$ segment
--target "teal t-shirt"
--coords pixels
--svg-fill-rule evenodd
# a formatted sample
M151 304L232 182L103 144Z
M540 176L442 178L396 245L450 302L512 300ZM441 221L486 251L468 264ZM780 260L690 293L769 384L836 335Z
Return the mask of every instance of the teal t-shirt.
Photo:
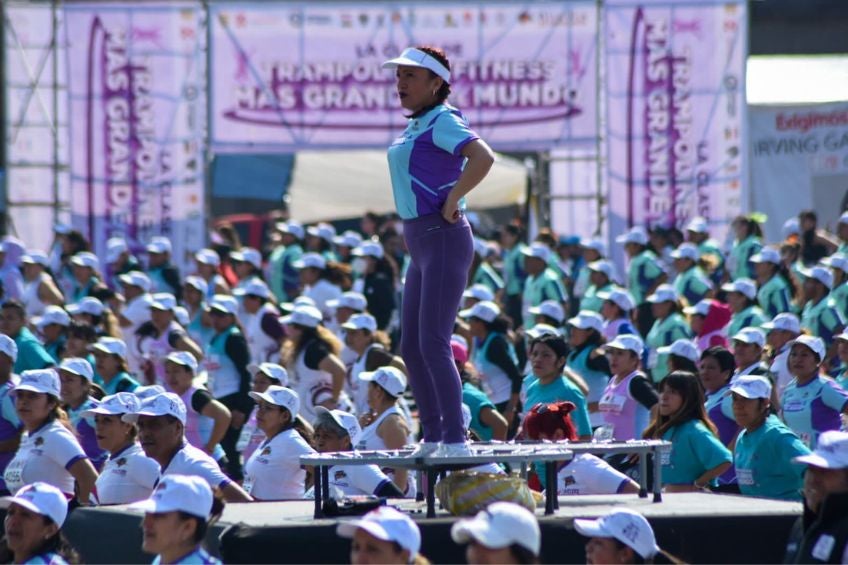
M603 305L604 300L598 296L598 293L608 292L614 289L615 287L611 282L605 286L600 288L593 285L588 286L580 303L580 310L587 310L600 313Z
M814 304L809 300L804 307L801 317L801 327L807 329L814 335L821 338L829 345L832 341L834 336L845 326L845 321L839 312L834 301L833 302L829 294Z
M690 305L694 305L705 297L708 292L712 289L712 284L703 272L698 266L694 266L686 271L679 273L675 279L674 286L678 296L685 298Z
M525 413L538 403L549 403L565 401L569 401L575 404L576 408L570 415L579 436L591 435L592 431L586 399L581 390L564 376L558 378L547 384L542 384L535 375L530 374L524 378L525 401L524 405Z
M41 369L54 366L56 363L45 348L28 328L23 327L14 339L18 349L18 354L14 365L13 372L19 374L23 371Z
M655 253L646 249L631 259L628 269L628 274L629 290L637 305L642 304L647 297L647 293L654 285L657 280L664 272L658 258Z
M672 443L671 451L663 454L662 465L662 479L664 484L683 484L690 485L705 472L724 463L732 462L733 458L732 454L712 432L700 420L691 420L666 431L662 439Z
M836 286L833 290L830 295L839 313L844 319L848 320L848 282L844 282Z
M494 293L496 293L504 288L504 281L491 265L485 262L482 262L476 271L472 280L472 284L483 284Z
M95 375L94 382L102 388L107 396L115 394L119 392L134 392L140 385L128 372L122 372L113 377L112 379L108 384L103 381L102 377Z
M526 274L524 270L524 256L522 252L527 247L523 244L519 243L512 248L504 252L503 261L503 271L507 295L520 295L523 291Z
M534 315L529 312L530 308L538 305L547 300L553 300L559 303L564 303L567 299L565 289L559 276L554 270L548 267L541 273L537 275L527 277L524 284L524 290L522 298L523 318L523 322L525 329L530 329L535 325L534 320Z
M789 286L781 275L774 275L767 281L761 285L757 293L757 300L761 309L767 317L771 319L781 313L788 313L792 312L791 303L791 294Z
M491 441L493 433L491 428L480 421L480 414L483 409L487 407L496 410L495 405L491 402L486 394L471 383L465 382L462 387L462 400L464 404L468 405L471 415L470 429L476 433L482 441Z
M750 259L762 249L762 244L759 238L752 235L741 241L735 241L730 252L730 256L732 267L730 274L731 280L736 280L740 278L755 278L754 266Z
M731 338L744 328L749 327L760 328L767 320L765 315L758 306L752 305L740 312L732 315L728 330L728 334Z
M811 449L815 449L819 435L827 430L839 430L841 426L841 417L842 413L848 405L848 393L844 390L832 379L819 376L800 386L795 378L787 385L781 396L781 415L786 425Z
M645 343L648 348L648 364L654 382L660 382L668 373L667 361L669 355L657 353L659 348L669 346L678 339L689 339L691 335L691 329L681 314L675 312L665 318L656 320L646 337Z
M799 438L774 415L770 415L761 427L751 433L743 429L738 436L734 453L734 462L738 484L743 495L788 500L801 500L802 475L806 466L792 463L793 458L809 454L810 451Z

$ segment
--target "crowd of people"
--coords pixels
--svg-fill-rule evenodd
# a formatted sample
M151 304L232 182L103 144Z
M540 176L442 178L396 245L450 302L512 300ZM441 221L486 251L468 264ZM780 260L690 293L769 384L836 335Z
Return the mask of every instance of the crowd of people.
M215 230L210 248L195 250L187 273L175 266L168 238L156 236L140 251L118 236L108 240L105 254L95 255L81 232L57 224L52 248L38 251L7 235L0 247L0 462L5 493L46 500L55 489L74 504L144 503L151 515L177 511L175 518L144 520L145 544L166 560L196 551L214 502L205 489L230 502L298 499L310 495L311 471L300 466L299 456L315 452L404 448L427 436L407 386L412 359L405 357L400 313L409 262L403 223L394 215L365 214L358 229L338 234L332 224L304 225L282 218L272 226L266 249L243 246L231 225ZM449 345L462 382L464 435L478 441L566 441L664 439L673 445L660 466L667 491L713 491L807 502L813 512L822 505L821 483L804 467L829 469L811 455L828 435L845 427L848 408L848 213L843 215L833 236L818 229L814 212L806 211L786 223L782 243L765 243L757 216L742 216L733 221L734 242L726 250L709 237L709 224L699 217L679 229L635 227L615 239L628 256L626 271L619 274L604 241L556 235L545 228L529 241L517 222L487 234L469 213L474 233L474 256ZM600 459L587 454L560 465L556 483L559 495L636 493L639 465L633 458ZM406 469L340 466L330 472L333 494L414 497L421 486ZM848 462L842 462L841 483L827 483L833 492L848 492ZM531 474L530 484L539 490L546 483L542 468ZM64 517L24 506L60 525ZM170 491L185 491L185 506L170 499Z

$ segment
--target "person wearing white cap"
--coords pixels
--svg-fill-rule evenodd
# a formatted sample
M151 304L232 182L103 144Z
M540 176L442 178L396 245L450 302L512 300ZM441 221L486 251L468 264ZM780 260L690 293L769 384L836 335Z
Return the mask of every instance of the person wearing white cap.
M160 476L160 467L156 461L146 456L136 440L138 431L136 425L121 420L122 415L137 410L140 401L135 394L123 392L104 397L98 404L90 406L81 416L87 419L93 418L97 444L108 456L96 482L96 498L99 505L123 504L144 499L151 493Z
M582 259L581 265L577 266L577 270L573 286L572 293L575 299L581 302L590 284L590 270L586 267L592 263L604 259L607 254L607 247L605 242L599 238L594 238L590 239L581 239L580 244Z
M233 294L241 299L242 310L240 321L250 350L251 362L260 363L279 360L279 352L285 335L282 326L279 322L280 313L274 304L274 298L267 284L263 281L257 278L234 290Z
M230 291L230 287L226 280L219 271L221 264L221 259L217 252L212 249L204 248L195 253L194 258L196 269L196 275L206 283L205 288L206 293L205 298L210 299L216 294L228 294Z
M638 332L631 318L631 313L636 307L633 297L627 290L614 287L607 291L600 292L597 296L602 302L600 313L604 321L602 334L606 341L612 341L618 334L634 334Z
M66 294L66 300L70 303L75 303L87 296L94 296L96 292L105 288L105 284L101 281L100 268L100 262L96 255L87 251L82 251L77 253L70 258L70 264L72 268L73 276L71 292Z
M821 435L817 449L811 455L795 457L794 463L806 465L803 484L804 514L798 518L789 536L784 563L814 563L819 562L848 563L848 432L828 431Z
M604 260L599 260L588 264L581 272L588 271L588 282L590 283L584 292L580 304L580 310L588 310L597 312L601 311L603 304L603 299L600 295L610 292L616 288L613 281L614 277L614 266L610 261Z
M734 336L744 328L753 327L761 327L767 320L766 316L757 304L757 291L756 284L752 279L742 278L725 284L720 288L726 292L726 300L733 313L728 330L729 336Z
M745 375L733 382L730 389L734 416L738 424L743 428L737 437L734 449L734 463L739 487L742 495L790 500L800 500L800 491L802 484L803 467L792 463L793 458L804 455L809 455L810 451L803 441L776 416L771 413L772 385L765 376Z
M80 503L87 504L98 474L71 429L67 416L60 406L60 383L58 373L53 369L24 371L14 390L15 406L25 431L15 456L5 469L4 477L8 491L15 491L24 485L40 480L56 486L70 498L76 495Z
M22 424L15 409L15 404L12 392L19 378L12 371L17 355L17 347L12 339L4 334L0 334L0 474L13 458L19 442L22 431ZM0 475L0 494L8 494L4 483Z
M109 337L103 337L90 347L94 357L96 373L94 382L104 390L107 396L119 392L132 392L140 385L129 373L127 363L127 349L125 343L121 340Z
M41 315L47 305L60 305L64 304L64 298L51 274L46 271L48 260L43 252L31 250L21 258L24 280L21 301L25 307L27 315L30 318Z
M644 229L638 226L633 228L628 232L618 237L616 241L624 245L625 251L629 258L628 271L628 283L627 287L633 297L637 307L636 321L638 330L641 335L647 335L653 322L650 305L646 301L647 297L652 294L659 285L665 282L668 278L657 255L648 246L648 239Z
M709 418L716 427L718 436L721 441L731 451L740 428L734 417L730 392L731 376L735 369L735 361L732 353L724 347L715 346L709 348L702 352L697 374L705 394L705 400L704 407ZM718 485L713 491L739 493L734 467L732 467L718 478Z
M270 363L261 364L249 364L247 368L252 376L252 392L261 393L266 391L268 387L273 385L285 387L289 385L287 370L278 364ZM265 438L264 433L258 428L257 419L258 407L254 407L240 435L237 445L237 451L242 454L242 458L246 462Z
M151 293L169 293L179 299L182 286L179 270L171 261L172 245L169 238L162 236L154 236L146 247L148 258L148 266L147 273L151 280Z
M352 466L334 465L329 470L331 492L336 492L343 496L370 495L388 498L401 498L405 495L380 468L375 465ZM361 428L355 416L349 413L338 410L329 410L318 406L316 419L313 423L315 448L320 453L353 451L361 436Z
M253 500L238 484L225 475L215 460L205 452L191 445L185 438L186 408L179 396L169 392L165 392L145 397L134 410L127 412L121 417L122 421L137 424L139 442L146 455L156 461L161 466L161 475L192 475L200 477L212 488L220 490L228 502L247 502Z
M691 338L690 329L688 324L681 314L680 298L675 289L672 285L664 284L656 288L655 292L646 298L651 307L652 316L655 320L645 339L645 344L649 349L647 365L654 383L658 383L668 374L667 353L659 351L662 348L667 347L677 340Z
M693 243L697 246L699 256L707 264L710 278L713 282L720 281L724 273L725 267L725 258L720 245L714 239L710 238L708 222L704 217L695 217L690 220L686 227L686 234L687 240Z
M151 319L150 307L153 301L153 297L150 293L151 281L145 273L138 271L133 271L117 277L122 289L126 302L123 308L118 314L118 319L121 330L121 337L125 343L132 344L136 340L135 332L143 324ZM144 359L134 346L128 350L126 358L128 367L132 373L136 374L140 372Z
M502 259L503 263L502 270L505 284L504 295L504 304L507 315L514 320L521 320L521 296L526 276L524 269L524 253L526 246L523 240L524 234L522 228L515 224L507 224L501 228L499 242L502 249Z
M205 356L203 365L207 373L207 385L214 398L229 409L232 417L229 427L221 443L227 458L227 474L237 480L241 477L242 467L236 445L243 426L253 407L253 401L249 398L250 384L250 374L246 367L250 362L250 351L246 340L237 322L238 302L232 295L215 295L208 307L212 327L215 333L205 345Z
M143 360L141 367L141 372L146 384L164 384L165 374L164 362L166 357L173 351L186 351L198 359L203 358L203 351L175 319L176 298L172 294L164 293L157 293L152 295L153 301L150 306L150 321L141 324L135 333L135 338L132 343Z
M791 275L782 260L779 250L772 247L763 247L759 253L753 256L751 260L754 265L758 287L757 300L766 317L770 319L782 313L792 312L793 300L798 293Z
M468 563L481 564L508 564L537 563L541 549L541 532L535 515L524 507L508 502L494 502L471 518L466 518L458 521L451 527L451 536L454 542L466 546L465 556Z
M7 300L0 307L0 333L6 335L14 340L17 350L17 355L14 367L14 373L20 373L26 370L41 369L55 365L55 362L26 324L25 310L17 300Z
M267 388L264 393L251 392L249 396L257 402L257 425L265 435L265 439L252 454L245 464L244 489L256 499L262 501L300 499L304 497L306 473L300 464L299 458L316 452L301 434L296 416L300 408L300 401L297 393L289 388L273 385Z
M791 344L800 334L801 330L799 318L793 313L781 313L768 322L762 325L762 329L766 331L766 340L771 352L769 371L772 377L779 396L785 388L793 378L788 366L788 360Z
M758 328L744 328L739 332L732 336L732 346L734 357L736 364L736 369L730 381L734 381L743 375L768 375L768 368L762 359L763 355L763 349L765 345L765 335L763 331Z
M164 378L163 383L169 391L180 397L186 407L186 420L184 434L188 442L212 456L219 463L225 455L220 443L223 439L230 425L231 419L230 410L220 402L214 399L208 389L195 386L194 381L199 363L191 353L184 351L176 351L167 355L162 363L164 367Z
M682 371L697 374L698 370L697 364L700 357L700 352L696 344L692 340L686 339L680 339L674 341L670 346L666 346L659 348L658 353L666 355L667 367L666 369L669 374L675 371Z
M99 395L94 391L98 388L93 385L93 369L87 360L82 358L65 358L57 369L61 383L60 392L60 397L71 424L84 451L96 470L100 470L107 456L97 443L93 417L87 417L83 415L85 411L97 405Z
M833 273L825 267L820 265L802 272L806 277L803 286L806 302L801 314L801 327L823 340L829 349L832 344L834 336L842 332L846 325L846 320L835 304L830 295L833 283ZM828 354L828 359L832 356Z
M367 414L370 410L368 403L368 386L358 378L361 373L368 371L374 371L383 366L393 366L406 374L406 367L402 359L389 351L389 337L384 333L377 329L377 323L375 318L369 314L353 314L341 327L345 334L345 344L354 356L346 381L346 388L349 392L356 414Z
M754 278L754 268L751 258L762 250L762 240L763 234L761 224L767 219L762 214L753 213L746 216L742 215L736 217L731 225L735 238L731 247L727 262L729 279L735 281L741 278Z
M105 262L108 267L109 274L113 277L132 271L138 271L143 269L142 265L132 253L125 238L121 236L110 237L106 242L106 251Z
M474 284L463 292L463 308L468 309L478 302L485 301L495 301L495 294L490 288L482 284Z
M69 314L60 306L51 305L46 307L41 316L37 316L31 320L32 324L36 327L41 338L43 346L55 363L59 363L60 359L65 356L64 351L67 338L67 331L71 321Z
M64 493L54 486L44 482L35 482L19 489L14 496L6 496L0 499L0 508L5 509L3 549L11 553L13 563L48 563L54 565L62 565L79 562L79 556L66 539L61 530L68 513L67 500Z
M363 429L357 445L357 449L370 450L400 449L406 445L415 443L412 433L412 423L401 407L400 401L407 387L407 376L396 367L385 366L372 371L361 372L357 377L367 384L368 393L367 398L370 411L360 418ZM417 486L414 475L406 470L397 468L386 472L406 497L414 497L417 491Z
M268 266L270 276L268 280L273 294L281 301L289 301L294 299L298 294L300 283L298 270L293 266L301 257L303 253L301 242L304 236L304 229L298 222L290 221L286 222L277 222L274 229L279 235L280 245L275 248L269 257Z
M491 249L488 242L479 238L475 238L474 243L475 255L472 266L473 275L469 281L472 285L479 284L485 287L495 294L501 295L504 288L504 282L501 276L492 265L489 260Z
M565 309L568 298L560 274L550 266L551 249L543 242L535 242L522 252L524 256L524 270L526 274L522 296L522 317L524 329L531 329L534 325L534 315L529 311L533 307L539 306L543 302L551 300L558 303Z
M801 334L791 345L788 361L789 370L795 378L785 388L781 397L781 415L787 426L791 429L811 448L815 448L819 435L828 430L840 429L843 415L848 413L848 392L835 383L833 379L822 374L822 366L826 358L825 343L819 338Z
M345 342L346 330L342 327L354 315L365 313L368 307L368 303L366 298L361 292L355 291L346 291L339 299L328 301L327 306L333 309L334 313L331 321L328 325L328 329L332 330L340 341L344 343L344 347L340 353L340 358L348 368L355 360L358 355ZM355 377L346 381L346 389L352 396L352 384L355 380ZM376 328L376 317L374 323Z
M372 565L381 564L388 565L403 564L426 565L430 562L420 554L421 544L421 535L418 526L408 515L388 506L381 506L358 519L340 522L336 529L337 535L352 540L349 558L353 565Z
M569 340L570 349L566 362L566 368L583 379L588 387L586 395L591 424L594 428L603 424L603 418L598 409L598 403L609 381L611 375L609 363L601 347L604 341L600 328L602 323L600 316L593 312L581 311L577 316L569 320L568 324L570 329Z
M586 519L574 519L574 526L578 533L591 539L585 545L586 562L590 564L625 563L651 563L658 554L669 556L658 547L651 525L642 515L632 509L622 508L610 511L606 515L594 520Z
M329 261L337 262L338 258L333 247L337 233L336 229L332 224L324 222L321 222L307 227L305 243L307 251L317 253Z
M641 359L644 352L644 342L636 335L622 334L606 345L606 349L612 376L599 402L599 411L604 415L604 424L595 435L600 439L612 439L623 441L640 438L643 430L647 427L651 412L658 401L658 395L652 384L641 370Z
M398 277L396 273L396 269L385 255L382 245L375 241L365 242L365 243L354 251L354 255L360 257L364 262L362 273L362 278L354 283L354 288L361 290L366 299L368 312L375 317L379 329L386 330L397 308L397 299Z
M705 298L712 297L713 293L713 285L699 265L700 255L696 246L691 243L683 243L678 248L671 252L671 256L674 260L674 267L677 272L674 282L674 286L679 296L686 299L689 304L694 304Z
M182 306L186 309L189 321L184 327L194 342L202 346L208 342L214 332L211 326L211 318L207 308L208 283L201 277L196 275L190 275L185 278L182 295L183 299Z
M317 253L309 252L304 254L293 266L299 270L300 281L303 289L301 295L311 298L315 303L316 307L320 310L325 321L329 321L332 317L332 308L327 304L333 300L338 300L342 294L341 284L346 276L337 264L327 261L325 257Z
M700 301L693 306L685 307L683 313L689 316L689 325L699 350L704 351L709 348L719 346L728 348L730 344L727 334L727 329L732 318L732 312L729 306L717 300L708 298Z
M243 247L230 253L230 260L234 272L238 280L234 290L243 286L253 279L258 279L262 280L262 254L256 249L249 247Z
M500 307L493 302L485 301L476 303L471 309L459 311L459 316L468 320L470 333L474 340L471 360L489 397L507 421L511 427L516 417L519 404L519 397L523 376L518 365L518 359L513 346L507 335L510 329L510 321L501 314ZM559 302L550 300L547 306L560 307ZM549 308L545 308L545 312L550 312ZM534 312L532 306L529 311Z
M199 563L211 565L220 565L221 561L211 555L202 547L209 526L217 520L223 512L224 504L220 499L214 496L210 487L199 477L175 474L164 477L148 499L133 504L128 508L145 512L142 524L143 543L142 550L148 553L155 554L154 565L167 564L186 564Z
M848 255L842 254L834 254L826 258L821 262L830 268L833 275L833 282L831 295L831 299L835 302L838 309L844 318L848 319L848 283Z
M363 239L361 234L354 230L346 230L341 234L334 237L332 241L335 247L335 250L338 261L345 264L351 264L355 258L352 253L354 249L361 245Z

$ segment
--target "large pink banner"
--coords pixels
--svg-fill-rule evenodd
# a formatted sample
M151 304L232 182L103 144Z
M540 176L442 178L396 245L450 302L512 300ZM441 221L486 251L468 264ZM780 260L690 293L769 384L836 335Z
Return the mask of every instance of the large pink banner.
M426 43L444 48L452 62L452 102L468 116L473 127L498 149L544 149L563 144L594 143L597 137L597 8L594 2L453 5L423 2L385 5L300 3L212 6L211 129L213 147L219 150L265 147L274 150L321 148L386 147L406 122L395 92L393 71L381 69L381 62L396 55L407 46Z

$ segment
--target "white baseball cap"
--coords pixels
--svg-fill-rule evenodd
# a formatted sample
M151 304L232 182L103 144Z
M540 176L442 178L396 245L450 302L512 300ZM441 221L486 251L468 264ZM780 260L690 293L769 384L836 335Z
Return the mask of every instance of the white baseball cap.
M37 250L31 249L33 250L27 250L27 253L21 257L20 262L23 264L37 264L43 266L48 266L49 262L48 256L44 252Z
M141 401L166 392L165 388L163 386L156 384L152 385L145 385L137 387L132 393Z
M792 462L805 464L826 469L848 469L848 432L833 430L828 430L819 435L815 449L811 454L795 457Z
M255 377L260 372L271 379L277 381L282 386L288 386L288 382L289 380L287 370L279 364L264 362L260 364L251 363L247 365L247 369L250 374Z
M611 301L624 311L628 312L632 310L636 307L635 300L628 291L620 288L614 288L608 291L602 291L597 293L598 298Z
M11 504L16 504L32 512L49 518L60 528L63 524L68 514L68 500L62 491L50 484L38 481L24 486L17 491L14 496L7 496L0 498L0 508L5 509L9 508Z
M780 252L776 249L772 247L763 247L760 252L750 257L750 261L754 263L771 263L777 265L781 265L781 259Z
M675 302L678 300L678 295L676 290L672 285L666 284L661 284L656 288L654 293L650 295L646 298L647 302L652 303Z
M794 347L796 345L801 345L805 346L818 356L820 362L826 358L826 346L823 340L818 337L807 335L799 335L793 342L792 340L790 347Z
M292 302L288 302L280 304L280 307L285 310L290 311L297 307L302 306L308 306L317 307L315 300L310 297L303 295L296 297Z
M270 404L286 408L290 413L293 419L298 414L300 406L300 400L298 394L293 390L284 386L272 385L264 392L256 392L252 391L247 394L255 401L262 400Z
M241 287L233 290L233 295L238 296L256 296L268 300L271 296L271 291L267 284L262 280L258 278L254 278L249 280Z
M346 412L339 410L330 410L322 406L315 406L316 418L313 427L317 428L321 421L328 419L337 426L346 431L350 438L351 446L356 446L359 442L362 432L361 427L356 417Z
M545 335L561 336L562 335L559 329L555 327L548 324L536 324L525 332L528 337L532 340L537 339Z
M697 263L700 257L700 253L697 247L691 243L681 243L676 249L671 252L670 256L674 259L688 259Z
M106 259L107 263L111 264L117 261L124 252L128 251L129 247L125 239L121 237L112 237L107 240L106 245L107 250Z
M706 317L713 303L713 299L703 299L698 302L693 306L689 306L684 309L684 313L688 315L698 315Z
M584 330L592 329L601 332L603 328L604 321L600 314L596 312L588 310L580 310L576 316L568 320L568 325L572 326L579 329Z
M834 336L833 339L836 340L848 341L848 331L843 331L843 332Z
M10 358L13 363L17 360L18 350L17 345L14 340L5 334L0 334L0 352L6 355Z
M364 257L369 256L380 260L384 255L384 249L381 243L374 241L365 241L352 252L353 255L359 257Z
M621 334L617 336L610 342L605 345L606 349L610 349L629 350L641 357L644 351L644 342L640 337L634 334Z
M537 258L547 263L549 261L552 251L548 246L540 242L535 242L520 251L524 256Z
M353 291L348 291L343 293L340 298L326 301L326 305L330 308L336 309L342 307L361 312L367 309L368 306L366 297L361 293Z
M730 388L730 392L739 394L741 396L748 399L760 399L758 398L769 399L771 396L772 386L769 380L765 377L757 375L744 375L735 379L732 383Z
M800 269L800 273L805 277L814 279L818 281L829 289L831 289L833 285L833 274L831 270L821 265L817 265L809 269Z
M303 228L301 224L295 221L289 221L287 222L279 222L275 224L275 229L282 233L287 233L292 235L301 240L304 238L305 233Z
M615 278L615 267L610 261L606 260L598 260L590 263L587 266L590 270L601 273L607 276L607 278L611 280Z
M455 543L464 544L474 541L490 549L503 549L517 543L538 557L541 547L541 533L535 515L525 508L516 504L508 502L496 502L489 505L485 510L478 512L474 518L460 520L451 527L451 537Z
M70 260L72 265L91 268L91 269L98 270L100 265L97 256L90 252L80 252L74 255Z
M358 232L351 230L347 230L340 235L333 238L333 243L339 246L354 248L358 246L362 243L362 236Z
M791 217L784 222L782 226L782 235L784 239L788 238L794 235L800 235L800 223L797 217Z
M756 282L748 278L740 278L733 281L722 285L721 289L726 292L734 292L742 294L751 300L755 300L757 293Z
M561 324L565 317L565 313L560 303L554 300L546 300L537 306L529 308L529 313L535 315L543 315L553 319L558 323Z
M606 515L595 520L579 519L574 519L574 527L582 535L588 537L614 538L629 547L644 559L650 559L661 550L656 543L655 535L648 521L639 513L629 509L621 508L611 511Z
M296 269L315 268L321 270L326 269L326 259L320 254L312 252L303 254L300 259L294 262L292 266Z
M848 211L846 211L841 214L839 219L838 222L840 224L848 224Z
M74 357L63 359L58 369L62 371L65 371L84 378L89 382L92 382L94 378L94 372L89 361L83 358Z
M165 360L189 368L193 373L197 371L198 367L197 359L190 353L186 351L173 351L166 356Z
M188 310L182 306L177 306L173 309L174 317L175 321L180 325L186 327L190 324L191 320Z
M177 305L177 301L174 295L170 293L157 293L152 295L153 300L149 308L165 311L173 311Z
M173 474L163 476L151 495L148 499L131 504L128 508L154 514L159 514L173 512L183 512L205 520L209 517L213 504L213 493L207 481L196 475L180 475Z
M67 305L67 311L70 315L87 314L97 317L102 315L105 310L105 307L99 299L92 297L85 297L75 304Z
M407 379L403 372L392 366L379 367L376 371L368 372L362 372L357 376L360 380L368 382L375 382L388 392L392 396L397 397L401 396L407 388Z
M596 251L602 257L607 255L607 247L606 243L602 240L598 238L594 238L586 240L581 240L581 247L588 249L592 249Z
M46 369L30 370L23 371L20 375L20 380L15 386L14 391L22 390L49 394L59 399L61 387L59 376L55 369L51 368Z
M413 47L410 47L403 50L399 56L382 63L382 69L394 69L400 66L407 66L425 68L431 71L444 80L445 83L451 84L451 73L449 69L437 59L424 51Z
M616 238L616 243L623 244L635 243L641 245L647 245L648 241L648 236L643 226L634 226L624 234L620 235Z
M136 394L128 392L120 392L113 395L103 397L95 407L86 410L81 413L82 417L88 418L96 414L109 415L121 415L138 411L141 404L141 400Z
M259 251L250 247L244 247L236 251L230 253L230 257L232 261L249 263L259 270L262 265L262 257Z
M343 329L350 330L367 330L372 333L377 330L377 323L375 318L369 314L354 314L341 326Z
M164 236L153 236L146 247L146 251L149 253L159 254L166 253L171 253L172 249L172 245L170 239Z
M286 325L290 325L294 324L312 328L317 327L323 319L323 315L319 309L313 306L296 306L292 312L288 315L280 318L280 322Z
M692 341L684 339L678 339L671 344L670 346L660 347L656 350L659 354L666 355L670 354L689 359L694 362L698 361L700 357L699 351L697 345Z
M486 285L478 283L471 286L463 292L463 297L468 298L473 298L479 301L494 301L495 297L494 293Z
M62 307L54 305L48 305L45 309L42 315L31 320L33 324L40 329L51 324L55 324L66 327L70 325L71 320L69 315Z
M226 314L233 315L237 315L239 308L238 301L233 296L221 294L215 294L213 297L207 308L210 310L217 310Z
M217 267L220 265L220 256L213 249L205 248L196 252L194 256L196 262Z
M381 506L361 518L339 523L336 529L337 534L341 537L351 539L355 534L356 530L361 529L379 540L397 543L402 548L410 553L410 562L416 557L420 550L421 544L421 535L418 527L410 517L390 506Z
M90 350L105 352L103 353L116 355L126 360L127 355L127 347L124 341L116 338L108 337L100 337L97 342L90 346Z
M694 233L703 234L708 232L708 224L706 219L700 216L696 216L691 219L686 226L686 231L690 231Z
M184 285L190 286L194 288L204 296L206 296L208 289L208 284L206 280L199 276L194 275L190 275L185 278Z
M322 222L307 228L307 233L312 236L320 238L330 243L332 243L337 233L335 227L330 224Z
M765 331L779 330L788 331L796 334L800 334L801 330L799 318L795 314L789 313L781 313L774 317L771 321L765 323L761 326Z
M501 313L500 307L495 303L491 301L481 301L474 304L471 308L459 311L459 316L466 319L471 318L477 318L486 322L489 323L493 322Z
M822 260L822 264L832 268L840 269L844 272L848 272L848 255L840 253L836 253Z
M132 271L118 276L118 281L124 286L135 286L140 288L145 292L149 291L151 287L151 281L147 274L140 271Z
M181 398L175 394L170 392L165 392L143 399L138 409L130 413L126 413L122 416L122 420L126 422L133 423L137 422L140 416L150 416L154 417L165 416L171 416L177 419L185 426L186 420L186 407Z
M761 348L765 346L766 338L765 334L761 329L753 327L746 327L741 330L731 337L732 340L748 344L753 344L757 345Z

